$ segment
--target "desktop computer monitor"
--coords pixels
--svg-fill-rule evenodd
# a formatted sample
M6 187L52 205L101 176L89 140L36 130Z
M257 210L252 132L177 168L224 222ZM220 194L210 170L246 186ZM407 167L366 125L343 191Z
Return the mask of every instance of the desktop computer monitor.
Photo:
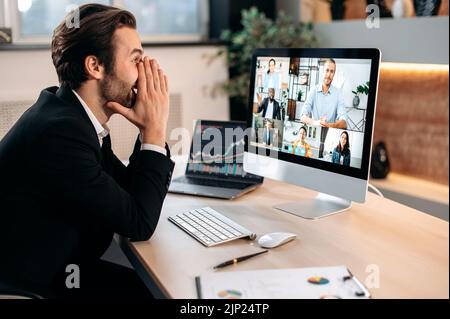
M250 173L306 187L319 192L318 196L311 200L303 200L293 203L281 203L275 208L307 218L318 218L349 209L352 201L363 203L366 197L370 164L380 59L380 51L376 49L256 49L253 54L251 70L249 97L249 113L247 126L251 129L246 138L244 158L244 169Z

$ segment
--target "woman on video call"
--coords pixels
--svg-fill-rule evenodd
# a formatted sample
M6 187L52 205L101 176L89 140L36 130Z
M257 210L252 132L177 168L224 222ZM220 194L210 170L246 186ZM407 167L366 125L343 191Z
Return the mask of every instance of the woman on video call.
M268 71L265 73L264 80L264 88L273 88L276 92L280 87L280 79L279 75L275 70L276 66L276 62L275 59L271 59L270 58L268 67L269 67Z
M343 131L341 134L339 143L338 144L335 148L332 155L332 163L338 164L346 166L350 166L350 161L351 157L349 140L349 136L347 131Z
M305 126L302 126L299 131L299 140L293 143L293 147L292 152L294 154L303 156L307 157L311 157L311 153L312 154L310 145L306 142L307 130Z

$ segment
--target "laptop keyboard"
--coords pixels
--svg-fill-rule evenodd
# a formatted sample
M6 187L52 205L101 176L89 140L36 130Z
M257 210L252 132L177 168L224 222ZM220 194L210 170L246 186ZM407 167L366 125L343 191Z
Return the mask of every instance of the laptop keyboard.
M248 237L253 240L257 235L213 209L209 207L205 207L200 209L196 209L169 217L169 220L179 227L198 241L207 247L214 246L226 242L241 238Z
M183 177L178 178L174 181L194 185L207 186L236 189L244 189L254 185L254 184L239 182L226 181L222 180L218 180L203 178L196 178L183 176Z

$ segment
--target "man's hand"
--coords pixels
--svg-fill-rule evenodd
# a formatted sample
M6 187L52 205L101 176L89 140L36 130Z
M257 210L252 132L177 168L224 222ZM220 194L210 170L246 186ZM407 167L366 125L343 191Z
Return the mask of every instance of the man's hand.
M307 116L306 115L302 115L300 120L305 124L310 125L315 125L313 120Z
M165 147L166 133L169 109L168 79L155 60L150 61L147 56L138 65L138 78L136 104L131 108L127 108L116 102L108 102L107 106L124 117L139 128L142 139L142 143L149 144L153 144L161 147Z
M332 127L329 125L333 123L329 123L327 122L325 117L321 117L320 120L320 125L323 127Z
M262 102L262 98L261 94L257 93L258 106L259 104L260 106Z

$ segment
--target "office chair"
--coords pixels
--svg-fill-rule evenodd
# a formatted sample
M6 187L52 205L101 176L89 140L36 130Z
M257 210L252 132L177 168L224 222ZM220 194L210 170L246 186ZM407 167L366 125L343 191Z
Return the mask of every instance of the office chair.
M39 295L32 292L19 289L11 287L5 284L0 282L0 300L7 299L44 299L43 297Z

